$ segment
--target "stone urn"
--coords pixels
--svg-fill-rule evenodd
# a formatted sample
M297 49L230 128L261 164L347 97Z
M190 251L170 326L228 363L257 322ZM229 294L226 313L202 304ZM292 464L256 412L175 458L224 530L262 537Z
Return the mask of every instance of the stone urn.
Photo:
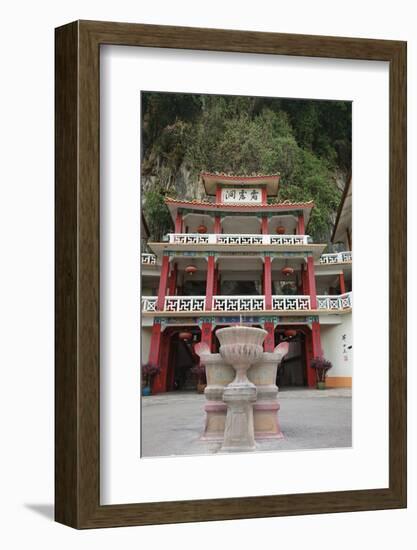
M257 328L242 326L233 326L218 330L216 334L220 343L220 354L225 363L232 366L236 373L232 382L226 386L223 395L223 400L227 406L227 412L224 438L221 452L234 452L251 451L255 449L254 425L253 416L253 404L256 400L257 393L256 386L247 378L247 372L250 367L262 359L263 351L263 342L267 334L265 330Z

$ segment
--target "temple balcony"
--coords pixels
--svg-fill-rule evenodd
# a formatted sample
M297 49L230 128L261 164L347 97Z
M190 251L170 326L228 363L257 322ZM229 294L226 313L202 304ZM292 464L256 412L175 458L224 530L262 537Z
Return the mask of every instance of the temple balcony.
M328 313L343 313L350 312L352 307L352 292L339 295L317 295L317 309L311 309L311 299L309 295L272 295L272 309L266 310L265 303L265 296L260 295L242 296L213 296L211 307L206 309L206 296L169 296L165 297L163 310L157 310L157 296L142 296L142 310L145 315L153 315L157 313L163 315L184 315L204 313L204 315L214 315L219 313L228 315L269 312L273 311L280 314L298 315Z
M192 253L203 253L212 252L220 256L227 256L229 252L233 254L239 253L259 255L260 252L285 253L290 253L301 258L311 254L317 263L327 245L324 244L314 244L308 235L288 234L235 233L169 233L162 242L148 242L149 247L160 259L164 253L174 253L178 256L188 256Z

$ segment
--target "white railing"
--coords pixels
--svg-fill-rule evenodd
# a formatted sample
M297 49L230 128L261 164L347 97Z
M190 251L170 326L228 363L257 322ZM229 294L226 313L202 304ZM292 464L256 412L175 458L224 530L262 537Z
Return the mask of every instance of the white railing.
M143 296L142 299L142 311L145 312L153 312L157 311L156 309L157 301L157 297L149 296Z
M263 311L265 308L265 296L214 296L212 308L213 311L229 312L252 311Z
M309 235L270 235L248 234L210 234L188 233L171 233L168 235L170 244L191 244L195 245L204 244L248 245L299 245L308 244L309 240Z
M165 298L164 306L164 310L171 312L195 312L204 311L205 307L205 296L169 296Z
M352 252L350 251L343 251L345 252L333 253L323 254L320 258L320 263L323 264L334 264L352 262Z
M311 309L310 306L310 296L302 295L273 295L272 298L272 310L279 311L294 311L307 310Z
M141 256L141 263L145 265L156 265L157 261L157 259L156 255L148 253L142 253Z
M265 296L214 296L213 298L211 310L218 312L244 312L265 311ZM204 296L166 296L164 303L164 312L204 312L206 300ZM272 311L309 311L311 307L310 295L272 295ZM323 295L317 296L317 309L326 310L341 311L352 308L352 293L332 296L328 295ZM157 297L153 296L142 296L142 311L147 312L157 312Z
M172 233L168 235L170 244L209 244L210 242L209 237L212 236L207 234L191 233L180 233L182 234L177 233L173 234Z
M348 309L352 307L352 297L351 293L347 293L342 295L330 296L317 296L317 305L318 309L337 310L341 310Z

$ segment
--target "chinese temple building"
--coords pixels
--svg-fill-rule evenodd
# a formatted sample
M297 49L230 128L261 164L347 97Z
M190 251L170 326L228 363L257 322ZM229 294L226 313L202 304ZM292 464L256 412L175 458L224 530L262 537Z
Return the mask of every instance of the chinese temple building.
M162 369L153 382L153 393L190 388L192 384L191 368L199 363L193 347L198 342L206 342L214 352L218 351L217 329L237 323L264 328L268 333L264 343L265 351L271 351L283 340L290 341L290 350L278 372L277 386L316 386L315 372L309 365L314 357L325 357L334 363L328 377L328 387L351 387L352 368L351 359L351 317L352 307L351 284L352 255L349 247L337 253L323 254L326 244L314 243L306 231L314 203L310 202L277 201L280 175L237 176L203 173L200 179L208 198L201 200L164 199L172 218L174 230L160 242L147 242L150 253L142 253L142 361L158 365ZM348 194L344 192L344 203L339 210L337 219L348 223L350 203L345 200ZM352 230L343 227L344 235Z

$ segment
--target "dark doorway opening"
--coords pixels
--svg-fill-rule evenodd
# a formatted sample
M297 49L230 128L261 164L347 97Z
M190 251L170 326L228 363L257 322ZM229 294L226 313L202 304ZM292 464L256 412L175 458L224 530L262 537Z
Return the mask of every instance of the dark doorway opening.
M167 385L167 391L195 391L197 384L196 378L191 369L199 364L199 358L194 351L194 345L199 339L199 335L195 329L184 328L179 331L172 334L170 344L170 348L168 368ZM191 336L190 338L183 338L187 334Z
M286 336L285 331L279 331L277 335L277 345L286 340L289 344L289 351L287 355L283 360L277 372L277 384L279 388L292 387L303 387L308 385L307 380L306 343L306 337L304 333L297 331L296 335L291 337Z

